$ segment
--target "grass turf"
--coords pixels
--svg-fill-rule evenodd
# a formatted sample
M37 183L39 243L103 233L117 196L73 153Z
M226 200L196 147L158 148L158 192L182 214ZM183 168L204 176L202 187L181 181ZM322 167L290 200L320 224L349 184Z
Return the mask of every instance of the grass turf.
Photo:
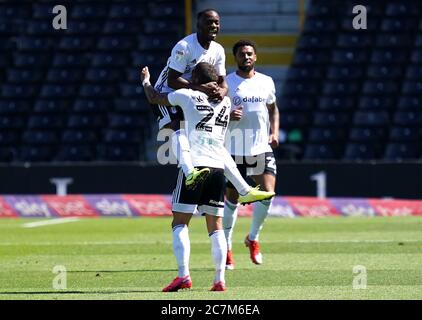
M227 292L209 292L214 273L204 218L194 218L190 225L192 290L173 293L162 293L161 289L176 276L176 265L172 252L170 218L118 218L84 219L69 223L24 229L23 224L37 220L23 219L0 219L0 299L218 299L422 299L422 218L412 217L340 218L300 218L296 219L268 218L261 235L261 250L264 256L264 265L256 266L250 262L247 249L242 244L251 222L250 218L239 218L234 235L234 246L235 270L226 272ZM67 271L67 290L54 290L52 284L56 275L52 271L55 265L64 265ZM365 266L367 273L367 289L353 289L353 268L357 265Z

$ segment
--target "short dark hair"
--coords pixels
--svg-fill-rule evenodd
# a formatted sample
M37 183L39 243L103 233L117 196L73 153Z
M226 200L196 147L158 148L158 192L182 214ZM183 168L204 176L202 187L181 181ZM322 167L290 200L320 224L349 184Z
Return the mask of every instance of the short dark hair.
M247 40L240 40L236 42L233 47L233 55L236 55L237 51L240 47L246 46L250 46L253 47L255 54L257 53L256 45L253 41Z
M212 11L217 13L218 15L218 13L215 9L209 8L203 10L199 12L198 11L197 17L197 21L199 21L202 17L204 15L208 12Z
M209 63L205 62L199 62L195 67L192 72L195 73L196 76L198 80L199 84L204 84L210 82L217 82L219 77L216 70L214 66Z

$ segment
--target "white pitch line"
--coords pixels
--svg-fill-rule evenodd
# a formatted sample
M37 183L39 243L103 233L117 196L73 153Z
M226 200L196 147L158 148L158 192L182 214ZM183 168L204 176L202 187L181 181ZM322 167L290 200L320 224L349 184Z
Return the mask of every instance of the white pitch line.
M47 241L35 242L28 243L20 242L0 242L0 246L17 246L21 245L32 246L40 246L81 245L151 245L155 244L168 245L172 244L172 241L149 241L140 240L138 241L76 241L75 242L69 241L60 242L60 241L51 242ZM262 243L269 244L304 244L335 243L396 243L400 242L405 243L411 243L422 242L422 240L386 240L381 239L381 240L312 240L297 240L265 241ZM195 241L194 244L209 244L209 241Z
M60 224L64 223L73 222L80 220L80 218L76 217L70 217L66 218L59 218L51 220L44 221L40 221L28 223L23 224L22 227L25 228L32 228L45 226L50 225Z

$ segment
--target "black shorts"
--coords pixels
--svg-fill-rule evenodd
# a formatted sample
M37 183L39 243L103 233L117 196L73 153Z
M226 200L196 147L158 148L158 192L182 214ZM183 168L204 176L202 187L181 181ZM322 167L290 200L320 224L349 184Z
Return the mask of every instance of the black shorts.
M191 213L192 214L196 212L196 210L201 214L207 214L222 217L224 214L224 194L225 184L224 169L210 168L211 171L207 178L193 190L186 189L185 182L186 178L180 168L176 186L173 192L172 207L173 212ZM200 169L205 167L197 167Z
M156 117L158 123L159 129L160 130L166 125L170 123L173 120L177 120L181 121L185 119L184 118L183 112L180 106L171 106L151 105L153 112Z
M270 174L276 176L277 171L276 162L273 152L267 152L254 156L236 156L232 155L232 157L235 161L237 165L239 171L245 180L249 176L259 175L266 174ZM236 189L231 182L227 181L226 187L233 189Z

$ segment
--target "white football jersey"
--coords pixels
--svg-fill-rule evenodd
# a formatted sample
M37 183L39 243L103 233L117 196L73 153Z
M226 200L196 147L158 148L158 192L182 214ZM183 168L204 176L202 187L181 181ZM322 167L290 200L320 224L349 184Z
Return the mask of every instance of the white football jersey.
M219 76L226 76L225 61L225 54L224 49L221 45L214 41L211 41L209 49L207 50L202 47L198 41L196 32L187 36L177 43L172 50L171 55L168 59L166 67L162 71L154 87L158 91L164 93L173 91L175 90L169 87L167 81L169 68L173 69L181 73L183 78L191 82L192 70L199 62L207 62L214 66Z
M224 158L223 154L227 152L224 145L226 132L229 121L231 107L229 98L225 97L221 102L209 102L207 95L199 91L195 91L190 89L179 89L168 94L168 100L174 106L181 106L185 117L185 130L189 140L193 166L202 166L216 168L224 168Z
M267 105L276 102L275 91L275 86L272 78L263 74L258 72L251 78L246 79L239 76L234 72L225 77L229 90L228 94L232 103L232 111L243 105L243 118L239 121L230 121L229 128L226 139L226 147L232 155L247 156L252 156L268 152L272 152L272 149L268 142L269 140L270 127L269 114Z

